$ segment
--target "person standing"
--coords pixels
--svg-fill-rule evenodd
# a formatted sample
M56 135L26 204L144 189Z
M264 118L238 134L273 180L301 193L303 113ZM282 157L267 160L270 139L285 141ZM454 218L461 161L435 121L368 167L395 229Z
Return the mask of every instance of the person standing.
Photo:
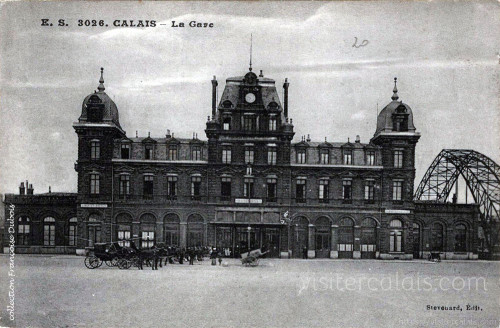
M217 255L217 249L215 248L213 248L212 251L210 258L211 256L211 263L212 265L216 265Z
M307 259L308 257L307 255L308 251L307 247L304 246L303 251L303 259Z
M223 254L221 249L217 254L218 254L218 259L219 265L222 265L222 256Z

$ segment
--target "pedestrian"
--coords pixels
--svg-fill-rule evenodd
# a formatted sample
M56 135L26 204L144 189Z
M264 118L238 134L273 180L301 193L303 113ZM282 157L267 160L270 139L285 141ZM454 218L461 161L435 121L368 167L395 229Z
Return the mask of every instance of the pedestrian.
M303 251L303 259L307 259L308 258L307 254L308 256L307 252L308 254L308 250L306 246L304 246Z
M222 251L221 249L218 253L218 259L219 265L222 265L222 254L223 256Z
M194 265L195 252L193 248L189 248L188 252L189 260L189 265Z
M212 251L210 258L211 256L211 263L212 265L216 265L217 256L217 252L216 248L213 248Z

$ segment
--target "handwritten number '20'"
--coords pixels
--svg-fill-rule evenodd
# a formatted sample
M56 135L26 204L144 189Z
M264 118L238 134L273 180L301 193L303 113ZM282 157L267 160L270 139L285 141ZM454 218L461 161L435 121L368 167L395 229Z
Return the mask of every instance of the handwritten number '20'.
M359 45L357 44L358 40L357 37L353 37L355 38L355 41L352 47L358 48L363 47L367 45L368 45L369 41L367 40L363 40Z

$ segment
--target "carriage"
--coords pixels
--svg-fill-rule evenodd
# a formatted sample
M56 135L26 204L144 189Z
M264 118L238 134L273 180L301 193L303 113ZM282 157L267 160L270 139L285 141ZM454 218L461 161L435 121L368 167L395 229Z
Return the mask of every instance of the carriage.
M248 266L256 266L259 264L260 258L268 252L269 251L262 252L262 250L260 249L257 249L247 252L241 254L241 260L243 265Z
M138 258L132 249L120 246L116 241L112 243L96 243L92 248L88 248L86 257L84 261L86 267L90 269L99 268L104 263L110 267L117 267L121 269L127 269L137 262Z

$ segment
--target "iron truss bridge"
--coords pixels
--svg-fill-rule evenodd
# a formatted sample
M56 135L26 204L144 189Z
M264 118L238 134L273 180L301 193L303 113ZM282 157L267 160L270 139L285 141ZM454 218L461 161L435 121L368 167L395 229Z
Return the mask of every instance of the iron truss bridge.
M479 205L481 221L480 224L485 230L491 233L490 227L498 226L500 209L500 166L488 157L474 150L450 149L444 149L436 157L424 176L419 185L415 194L415 200L420 200L440 202L446 202L454 185L457 181L458 177L462 176L476 203ZM495 239L497 233L493 233L492 237ZM497 240L491 240L495 245Z

